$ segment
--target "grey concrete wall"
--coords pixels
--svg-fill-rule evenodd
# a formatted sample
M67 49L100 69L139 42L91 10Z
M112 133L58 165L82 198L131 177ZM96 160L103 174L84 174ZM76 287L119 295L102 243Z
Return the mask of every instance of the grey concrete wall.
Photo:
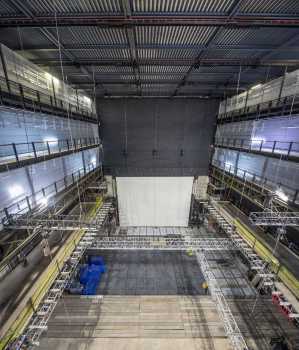
M104 165L107 173L119 176L172 176L207 175L210 151L214 130L215 120L218 104L217 100L175 99L99 99L97 107L100 116L102 136L104 147Z

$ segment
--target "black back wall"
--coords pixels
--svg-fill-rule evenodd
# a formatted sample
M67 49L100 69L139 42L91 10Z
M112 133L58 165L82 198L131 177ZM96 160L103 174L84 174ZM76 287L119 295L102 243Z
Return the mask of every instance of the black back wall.
M97 106L101 124L101 133L104 149L104 168L106 173L118 176L174 176L207 175L209 162L210 150L214 132L215 118L218 107L218 101L214 100L180 99L173 100L169 99L100 99Z

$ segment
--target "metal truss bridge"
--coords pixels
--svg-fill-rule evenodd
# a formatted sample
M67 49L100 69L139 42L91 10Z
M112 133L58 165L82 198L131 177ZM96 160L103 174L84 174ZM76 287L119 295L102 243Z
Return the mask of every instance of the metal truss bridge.
M262 226L277 226L281 227L292 226L299 226L299 212L288 212L268 211L264 211L262 212L251 212L249 216L249 219L253 225Z
M211 295L217 307L217 309L223 323L226 334L235 350L249 350L223 293L217 282L217 279L205 256L205 251L214 250L231 250L240 249L240 247L233 238L233 234L227 238L221 238L201 237L192 233L192 230L186 229L175 230L171 233L167 230L163 232L157 228L147 229L146 233L153 233L151 234L136 234L144 231L137 228L129 228L126 235L119 234L114 236L109 236L101 234L101 229L107 219L109 211L112 207L112 203L106 202L98 212L94 220L89 223L86 222L82 223L78 218L47 218L37 217L31 218L16 218L10 223L11 227L20 225L25 228L34 227L46 228L50 230L59 229L71 230L84 228L86 230L79 242L74 248L69 258L65 263L58 276L52 284L46 295L27 325L22 334L9 349L27 349L39 345L39 339L42 333L47 330L47 325L53 311L59 299L71 280L84 254L88 251L112 249L139 250L192 250L195 254L200 267L208 284ZM214 215L214 208L209 208Z

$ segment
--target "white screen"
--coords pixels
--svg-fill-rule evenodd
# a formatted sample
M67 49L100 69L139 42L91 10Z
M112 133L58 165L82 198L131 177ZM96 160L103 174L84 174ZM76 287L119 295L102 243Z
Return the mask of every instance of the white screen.
M188 226L191 197L193 181L193 177L117 177L117 190L120 222L120 226Z

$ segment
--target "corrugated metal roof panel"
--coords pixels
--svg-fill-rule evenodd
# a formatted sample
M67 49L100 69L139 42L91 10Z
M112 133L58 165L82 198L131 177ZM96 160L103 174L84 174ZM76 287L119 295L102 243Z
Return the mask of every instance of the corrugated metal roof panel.
M215 29L214 27L184 26L143 26L135 28L136 38L137 44L157 44L164 45L169 44L176 45L181 44L200 45L204 45L208 40Z
M207 1L191 0L185 1L187 0L132 0L133 11L140 13L151 12L176 13L198 13L202 12L213 13L223 13L227 11L230 7L233 4L234 0L211 0Z
M123 29L115 28L107 28L91 27L86 26L82 27L63 27L59 29L59 34L61 42L65 45L98 45L102 45L106 44L110 45L123 44L127 44L127 41L125 33ZM55 29L52 29L52 34L56 36L57 34Z
M194 49L171 49L167 50L159 49L139 49L137 50L138 54L138 58L147 60L154 59L171 59L175 58L180 59L191 59L195 58L198 54L199 51Z
M287 14L291 14L298 15L299 11L299 1L297 0L265 0L261 1L259 0L255 0L253 1L249 1L244 4L241 9L240 12L245 13L258 13Z
M143 73L149 73L166 74L170 73L177 74L183 74L187 72L190 67L188 66L161 66L147 65L145 66L140 66L139 70Z
M9 2L9 1L4 0L0 0L0 16L15 15L21 15L21 13L14 8Z
M52 14L56 12L59 13L104 13L121 13L121 5L119 0L70 0L57 0L53 1L43 0L30 0L29 4L31 9L34 13L39 15L44 14Z
M241 28L236 29L225 29L215 42L216 44L227 45L239 45L237 44L246 45L269 45L269 43L272 45L281 45L287 40L294 35L298 33L298 29L294 28L279 28L279 31L275 28L246 28L248 29Z
M77 58L80 59L108 59L106 60L113 59L124 59L128 60L130 57L130 51L127 49L99 49L101 50L93 49L89 49L80 51L76 50L72 51L73 50L67 50L70 52Z
M244 50L231 49L227 50L220 50L214 51L212 50L205 52L203 57L209 59L237 59L235 60L242 59L253 59L258 57L261 53L260 51L256 51L250 50L248 51Z
M143 80L149 81L162 80L167 80L180 81L183 77L183 75L170 75L152 74L150 75L146 74L142 74L141 76L140 74L140 79Z
M127 73L129 74L133 74L134 71L132 67L130 66L108 66L104 65L106 66L97 66L93 67L95 73L107 73L105 74L114 73L123 74Z

